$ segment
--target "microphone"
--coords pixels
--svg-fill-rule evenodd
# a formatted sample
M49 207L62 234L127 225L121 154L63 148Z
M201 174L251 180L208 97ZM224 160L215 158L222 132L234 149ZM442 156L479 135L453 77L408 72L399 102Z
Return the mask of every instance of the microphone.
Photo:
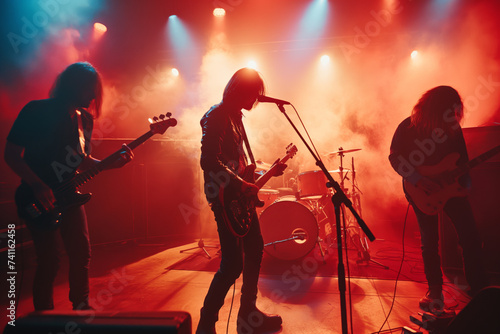
M260 95L258 96L258 100L259 102L268 103L275 103L279 105L290 105L291 103L287 101L281 100L274 98L262 95Z

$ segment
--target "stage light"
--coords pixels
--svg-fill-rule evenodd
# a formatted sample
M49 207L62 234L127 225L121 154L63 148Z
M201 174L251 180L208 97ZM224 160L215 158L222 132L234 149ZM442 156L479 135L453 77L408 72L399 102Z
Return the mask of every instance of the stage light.
M172 75L176 77L179 76L179 72L176 68L172 68L171 71Z
M186 53L193 50L195 45L192 37L187 25L180 18L175 15L171 15L168 20L166 30L169 42L175 53L178 58L185 61L188 57L186 57Z
M224 17L226 13L225 9L223 8L215 8L213 11L213 15L216 17Z
M97 22L95 23L94 24L94 29L99 32L102 33L106 32L107 31L107 27L104 24Z
M314 39L321 35L325 31L329 10L329 6L328 1L321 0L317 0L311 2L306 9L299 23L295 38L302 40Z
M411 52L411 59L416 59L418 56L418 52L419 51L415 50Z
M328 55L324 55L322 56L321 56L320 60L321 64L325 65L329 63L330 61L330 57Z
M254 69L257 69L257 65L256 61L251 60L251 61L248 62L247 67Z

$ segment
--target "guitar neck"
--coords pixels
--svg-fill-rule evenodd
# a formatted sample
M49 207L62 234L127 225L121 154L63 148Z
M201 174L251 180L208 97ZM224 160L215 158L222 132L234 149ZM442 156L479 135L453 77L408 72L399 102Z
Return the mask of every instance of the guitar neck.
M472 168L482 163L487 160L488 160L497 154L500 153L500 145L499 145L489 150L473 159L461 166L454 170L454 177L458 177L465 174Z
M121 149L120 149L110 155L101 161L92 168L89 169L84 172L77 174L70 182L74 185L72 186L78 187L84 184L88 181L107 168L112 163L118 159L120 155ZM142 144L154 135L153 131L149 131L144 134L127 145L131 150L133 150Z
M268 171L262 175L255 181L255 185L260 189L269 181L269 179L275 175L277 171L278 166L275 163ZM280 163L285 163L290 157L290 155L286 154L280 161Z

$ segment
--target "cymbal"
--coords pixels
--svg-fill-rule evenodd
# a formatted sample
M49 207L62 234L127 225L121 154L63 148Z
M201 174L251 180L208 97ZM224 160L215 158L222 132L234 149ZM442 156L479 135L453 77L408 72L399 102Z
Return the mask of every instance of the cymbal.
M340 169L336 169L338 170L330 170L329 173L339 173L341 172ZM342 172L346 173L352 171L350 170L351 169L343 168Z
M267 188L263 188L259 190L259 194L264 194L262 195L271 194L279 194L279 190Z
M328 155L335 155L343 153L349 153L361 150L362 149L347 149L349 150L340 149L340 150L333 152L328 153Z
M271 168L272 166L273 165L264 162L260 160L256 160L258 161L255 161L256 165L256 168L259 169L263 169L267 170Z

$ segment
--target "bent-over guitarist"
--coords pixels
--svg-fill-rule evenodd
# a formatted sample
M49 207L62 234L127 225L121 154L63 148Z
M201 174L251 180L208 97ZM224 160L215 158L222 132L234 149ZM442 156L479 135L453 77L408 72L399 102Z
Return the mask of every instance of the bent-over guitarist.
M55 212L59 200L53 190L75 175L78 169L84 170L95 165L100 161L90 156L90 142L93 125L93 119L99 116L102 103L102 85L100 75L92 65L86 62L78 62L70 65L58 75L50 92L50 99L31 101L21 110L10 131L5 149L5 160L12 170L22 179L22 183L16 194L16 201L18 196L33 196L33 204L30 213L23 217L31 233L37 257L37 266L34 279L33 294L33 303L36 311L54 309L53 296L53 284L59 267L58 232L60 234L69 259L69 298L74 309L79 310L93 308L89 303L89 281L90 243L86 216L83 204L60 210L56 219L58 223L49 227L50 223L42 223L34 218L49 212ZM133 158L133 152L124 144L120 155L108 165L108 169L121 167Z
M235 73L225 87L222 102L212 107L201 119L202 134L201 147L201 166L204 173L205 193L216 220L221 249L221 258L220 267L212 281L201 310L201 316L196 333L215 333L215 324L227 293L231 286L243 271L243 285L241 289L241 302L237 322L238 333L263 332L278 331L281 327L281 316L264 314L256 308L257 287L264 245L257 215L252 205L245 205L237 209L231 203L232 209L228 209L228 204L234 200L238 202L257 203L258 187L250 180L241 176L248 170L247 161L244 151L245 134L242 122L242 109L251 110L257 102L258 95L264 95L264 83L259 73L251 68L242 68ZM247 231L241 235L234 234L227 216L238 210L251 219ZM275 175L281 175L286 165L280 164ZM258 318L258 322L251 320Z
M418 304L424 311L439 312L444 309L444 300L442 292L443 279L439 251L439 234L438 217L439 207L449 217L455 227L463 254L465 276L470 287L469 294L473 295L488 284L481 258L481 244L471 207L468 200L466 190L470 184L468 172L457 178L447 172L457 166L468 162L467 150L460 123L463 117L463 104L460 95L454 88L447 86L438 86L425 92L414 107L410 116L401 122L394 134L391 145L389 159L394 170L403 177L404 192L416 215L420 229L422 254L425 274L428 282L428 291Z

